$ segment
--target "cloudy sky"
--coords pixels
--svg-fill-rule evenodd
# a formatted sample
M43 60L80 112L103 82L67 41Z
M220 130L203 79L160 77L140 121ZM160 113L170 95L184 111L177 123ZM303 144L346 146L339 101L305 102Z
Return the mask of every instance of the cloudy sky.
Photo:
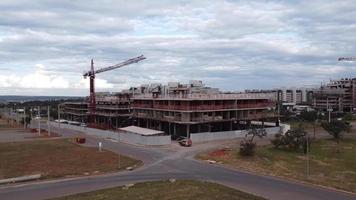
M114 92L139 84L176 81L185 82L192 80L203 80L207 85L227 91L240 91L244 89L261 88L265 89L286 86L306 86L317 85L332 78L356 77L356 62L337 62L337 57L356 56L356 0L334 1L321 0L305 1L216 1L189 0L175 1L171 0L123 1L100 0L94 3L84 0L38 1L0 0L0 94L37 95L88 95L88 80L82 78L82 73L89 68L91 57L97 68L113 64L143 54L148 58L140 63L97 75L97 90Z

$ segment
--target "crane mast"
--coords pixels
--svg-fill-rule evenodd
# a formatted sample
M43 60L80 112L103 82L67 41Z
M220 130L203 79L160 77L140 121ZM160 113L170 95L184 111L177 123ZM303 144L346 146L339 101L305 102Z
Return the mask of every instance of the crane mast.
M96 100L95 97L95 78L96 74L104 72L123 67L127 65L128 65L139 62L140 61L146 59L143 55L137 57L129 59L121 63L119 63L115 65L106 67L96 70L94 70L94 63L92 58L91 63L91 69L83 74L84 78L90 77L90 87L89 104L88 109L89 107L89 120L88 118L89 123L95 123Z

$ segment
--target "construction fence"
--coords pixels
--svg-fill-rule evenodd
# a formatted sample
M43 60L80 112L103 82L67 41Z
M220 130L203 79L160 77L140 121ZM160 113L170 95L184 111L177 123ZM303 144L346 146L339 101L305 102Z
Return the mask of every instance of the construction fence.
M150 146L158 146L167 145L171 144L171 138L169 135L161 136L145 136L133 133L121 132L116 132L107 130L103 130L73 125L61 123L60 125L56 122L49 122L49 126L46 122L41 122L41 124L36 120L31 121L31 128L37 129L40 125L41 129L48 130L48 128L52 128L51 129L60 127L61 130L68 129L80 132L88 135L97 137L101 138L110 139L130 144Z
M102 138L111 139L121 142L138 145L153 146L167 145L171 144L171 136L167 135L163 136L145 136L137 134L125 132L117 132L97 129L61 123L60 126L61 130L64 129L68 129L73 130L89 135ZM190 136L193 143L206 142L219 140L223 140L241 138L245 137L249 130L237 130L235 131L212 132L192 133ZM265 128L268 135L273 135L279 133L283 133L287 132L291 127L287 124L282 124L278 127ZM38 128L38 121L34 120L31 123L31 128ZM41 129L48 130L47 122L41 122ZM58 122L49 122L51 128L58 128Z
M237 131L233 131L213 132L193 133L190 136L193 143L206 142L220 140L243 138L245 137L249 130L235 130ZM275 127L265 128L267 135L274 135L278 133L284 133L286 132L290 129L289 125L285 125L283 124L279 127Z

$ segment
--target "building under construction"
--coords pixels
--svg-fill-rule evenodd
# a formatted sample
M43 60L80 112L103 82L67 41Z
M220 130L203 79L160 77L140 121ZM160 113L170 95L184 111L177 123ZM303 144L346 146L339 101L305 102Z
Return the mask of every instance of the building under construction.
M132 114L131 104L131 100L132 94L126 93L117 93L113 94L109 93L96 93L96 109L94 117L94 127L102 129L115 129L122 126L126 125L125 122ZM88 111L89 103L87 102L66 102L60 106L62 106L63 113L61 117L68 120L83 123L88 123L89 115L89 109Z
M323 110L325 111L329 109L333 111L344 112L356 112L356 78L344 78L337 80L330 80L330 82L321 86L320 88L313 91L313 98L312 103L313 107L319 110Z
M96 99L95 123L97 127L107 129L115 129L123 126L134 125L146 128L160 130L170 135L174 138L180 136L187 136L191 133L206 132L227 131L240 129L244 129L249 125L251 120L264 120L268 118L273 120L275 103L274 95L269 93L224 93L215 88L206 87L201 81L192 81L188 84L181 84L176 82L172 82L165 85L158 84L144 85L140 87L128 89L116 94L97 94ZM62 105L66 119L78 121L83 123L87 122L88 107L88 103L71 103L69 102Z

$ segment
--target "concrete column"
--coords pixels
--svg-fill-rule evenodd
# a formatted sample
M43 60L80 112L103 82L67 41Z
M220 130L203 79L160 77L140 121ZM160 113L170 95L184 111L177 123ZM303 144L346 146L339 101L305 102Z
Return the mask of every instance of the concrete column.
M168 134L171 135L171 124L172 123L168 122Z
M186 134L187 138L190 138L190 127L189 123L186 127Z
M158 129L161 130L162 130L162 122L158 122L159 124L159 125Z
M174 124L173 131L173 135L176 136L176 124Z

